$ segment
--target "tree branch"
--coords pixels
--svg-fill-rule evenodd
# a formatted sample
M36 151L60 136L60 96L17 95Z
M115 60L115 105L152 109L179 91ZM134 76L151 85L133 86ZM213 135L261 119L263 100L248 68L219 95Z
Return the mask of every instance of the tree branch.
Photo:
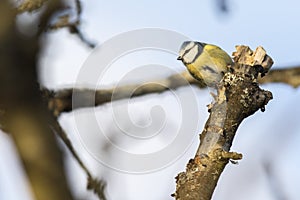
M254 53L247 46L236 46L237 50L234 54L235 63L232 67L232 71L225 74L223 79L218 88L218 93L213 103L209 107L210 115L200 136L200 144L197 152L194 158L190 160L186 167L186 171L179 174L176 178L176 191L174 195L177 200L210 200L219 178L229 160L238 160L242 158L242 155L234 152L229 152L231 146L238 127L243 120L260 109L263 111L265 106L272 97L271 92L260 89L256 80L259 73L266 73L273 63L272 59L267 55L263 48L258 47Z
M96 106L116 100L124 99L134 97L136 97L153 93L161 93L171 89L175 89L189 85L195 85L201 88L205 88L205 84L195 79L186 71L182 72L182 73L169 76L165 79L155 80L143 83L144 84L137 84L121 86L116 88L96 90L86 89L78 89L74 88L68 89L64 89L56 91L51 91L43 88L44 95L48 98L48 106L51 111L57 116L61 114L61 112L69 112L73 110L87 107ZM264 78L259 77L258 82L262 84L273 83L284 83L292 86L296 88L300 86L300 67L294 67L292 68L287 68L271 70L268 75L263 77ZM72 97L73 93L76 93L76 96L80 98L80 103L79 101L76 105L72 105ZM91 98L95 98L95 105L85 104Z
M182 86L186 86L191 83L196 84L200 87L205 87L204 83L202 83L193 78L188 72L183 72L183 73L170 76L166 79L158 80L141 84L127 85L109 89L94 90L88 89L64 89L56 92L43 89L44 96L48 98L48 107L54 114L56 116L60 115L61 112L68 112L76 109L100 105L109 102L113 100L117 100L139 96L154 93L160 93L171 89L175 89ZM72 97L75 92L77 99L74 105ZM95 103L92 105L86 102L91 102L91 98Z
M259 78L259 83L263 84L268 83L284 83L296 88L300 86L300 66L297 66L295 67L284 68L280 69L272 70L267 74L269 75L262 77L264 78Z

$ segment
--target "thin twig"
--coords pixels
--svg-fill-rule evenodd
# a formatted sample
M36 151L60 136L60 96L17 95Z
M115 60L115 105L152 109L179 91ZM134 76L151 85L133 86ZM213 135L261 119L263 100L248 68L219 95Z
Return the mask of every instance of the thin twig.
M82 12L82 6L80 0L75 0L76 9L77 13L76 11L77 15L78 19L79 18Z
M88 169L84 163L78 155L72 143L68 137L66 133L58 122L56 118L54 118L51 122L50 124L52 128L53 128L55 132L62 140L77 162L82 169L83 169L87 176L87 189L92 190L98 196L99 200L106 200L105 193L106 182L104 181L93 177L91 172Z
M71 34L75 34L82 42L88 46L88 47L93 48L97 45L96 44L87 39L80 29L81 20L82 6L80 0L74 0L76 13L76 19L71 21L71 14L65 14L57 17L54 23L48 25L48 30L55 30L63 28L67 28Z

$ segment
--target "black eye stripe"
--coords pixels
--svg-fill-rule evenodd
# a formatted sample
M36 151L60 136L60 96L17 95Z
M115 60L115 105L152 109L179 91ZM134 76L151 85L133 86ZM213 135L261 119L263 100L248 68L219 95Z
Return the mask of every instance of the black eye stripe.
M197 54L195 55L193 60L192 61L188 63L186 62L188 64L193 63L200 55L203 51L205 45L206 45L205 43L195 42L194 41L194 45L190 48L184 51L183 56L184 56L188 53L196 46L197 46L198 50Z
M198 46L197 44L198 50L198 51L195 57L192 62L194 62L200 55L203 51L203 47L200 43Z
M187 49L189 50L184 51L183 56L184 56L192 49Z
M184 51L183 55L185 55L193 49L196 45L195 43L192 47Z

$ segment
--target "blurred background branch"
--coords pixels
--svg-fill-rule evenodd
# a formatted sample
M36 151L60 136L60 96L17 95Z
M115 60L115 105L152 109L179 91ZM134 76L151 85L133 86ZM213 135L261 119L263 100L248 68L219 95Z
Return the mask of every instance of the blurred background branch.
M55 136L49 127L48 122L52 117L47 108L45 103L41 97L39 87L37 83L38 78L37 69L37 56L40 50L39 41L38 43L39 36L35 35L31 37L22 35L16 30L15 21L16 14L8 1L0 1L0 25L1 29L0 38L0 58L1 62L0 67L0 105L3 112L1 122L3 130L11 134L31 184L34 195L37 200L50 200L54 199L61 200L69 200L73 199L67 184L63 163L63 156L58 146ZM52 1L48 7L46 8L41 16L42 21L48 21L50 16L60 7L60 2L56 1Z
M271 160L268 158L263 161L263 165L262 165L266 175L268 183L269 183L270 188L272 191L273 196L275 200L288 200L287 195L286 195L282 186L282 184L278 178L278 177L274 169L273 168L272 163L268 160Z
M226 13L230 12L228 1L229 0L215 0L217 5L218 9L219 10L224 13Z
M81 23L81 19L82 7L81 2L78 0L74 0L75 6L75 11L76 15L74 16L73 17L71 12L67 12L67 14L62 13L61 15L56 16L56 17L53 21L53 23L49 24L48 29L49 30L57 30L63 28L67 28L69 32L70 33L75 35L86 45L90 48L94 48L96 46L95 43L94 43L86 38L86 37L82 32L80 27ZM65 9L65 11L72 11L69 9Z
M194 85L200 88L205 88L205 84L195 79L186 71L179 74L172 75L164 79L156 80L138 84L126 85L118 87L114 87L110 89L96 89L98 90L72 88L55 91L51 91L44 88L43 91L45 95L48 99L48 108L53 112L55 116L59 116L63 112L69 112L73 110L82 108L98 106L102 104L117 100L141 96L153 93L161 93L165 91L182 87L189 85ZM283 83L289 85L293 87L299 87L300 83L300 67L296 66L296 67L277 69L271 70L268 75L261 78L258 78L258 82L262 84L273 83ZM74 104L73 99L73 94L77 95L76 96L76 104ZM95 103L92 106L90 103L91 101Z
M19 14L25 12L32 12L37 10L42 7L45 3L47 3L48 0L24 0L22 1L21 1L19 5L18 5L16 9Z
M292 67L287 67L271 70L268 74L268 75L263 77L258 80L260 84L273 83L283 83L291 86L295 88L299 87L300 83L300 66L290 66Z
M47 108L47 104L41 94L39 86L37 82L38 78L38 56L43 46L39 44L39 39L49 27L54 16L63 11L66 6L59 1L23 1L17 8L17 12L14 12L13 6L6 1L1 1L0 8L0 47L0 58L1 62L0 69L0 117L1 129L9 133L12 137L15 143L31 184L36 199L46 200L51 199L64 200L73 199L67 183L64 170L63 155L59 148L55 136L54 132L60 137L71 152L73 156L87 175L87 188L95 193L100 200L105 200L104 190L106 184L101 180L94 178L77 154L71 142L55 117L51 114ZM41 6L46 5L39 18L39 30L31 36L27 36L23 35L17 31L15 23L16 15L25 12L31 12L43 7ZM79 18L81 13L81 8L80 1L76 0L77 17ZM76 27L77 33L79 33L78 25L79 19L76 24L72 24L71 27Z

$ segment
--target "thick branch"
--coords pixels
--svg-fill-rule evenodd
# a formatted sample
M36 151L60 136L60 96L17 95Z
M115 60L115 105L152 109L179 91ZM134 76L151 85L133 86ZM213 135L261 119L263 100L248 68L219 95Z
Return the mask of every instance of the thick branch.
M235 52L235 64L232 71L225 74L223 79L218 88L218 93L215 101L211 104L209 109L210 115L200 136L200 145L194 159L190 159L185 172L179 174L176 178L177 186L175 196L177 200L210 200L219 178L226 165L230 159L237 160L242 158L242 155L234 152L229 152L231 146L238 127L245 118L253 114L259 109L264 110L264 106L272 99L272 94L268 91L261 90L256 81L258 74L267 72L273 63L270 57L268 57L263 49L259 47L254 53L247 47L243 46L237 46L237 52Z
M191 83L199 85L199 87L204 87L204 84L198 81L191 76L188 71L183 73L170 76L166 79L158 80L141 84L137 84L122 86L116 88L108 89L95 90L85 89L66 89L55 92L44 89L44 94L49 100L48 106L51 111L57 116L62 112L68 112L74 109L82 108L86 107L97 106L109 102L113 100L117 100L139 96L154 93L160 93L168 90L177 88L181 86L185 86ZM73 99L72 98L74 93L77 95L76 104L72 104ZM86 102L91 102L91 98L94 99L95 104L91 105Z
M205 88L205 85L192 77L189 73L186 71L181 73L170 76L165 79L157 80L152 81L141 84L136 84L123 86L116 88L96 90L84 89L65 89L57 91L49 91L45 89L44 91L49 100L49 109L57 116L62 112L69 112L76 109L87 107L92 107L84 103L90 98L95 98L95 104L92 106L97 106L112 101L112 97L114 93L114 97L113 100L117 100L140 96L149 94L154 93L161 93L171 89L175 89L181 87L189 85L196 85L201 88ZM288 84L294 87L300 87L300 67L294 67L292 68L288 68L271 70L267 75L262 78L258 78L258 82L262 84L271 83L283 83ZM82 104L77 104L72 107L72 95L74 91L78 97L80 96Z

